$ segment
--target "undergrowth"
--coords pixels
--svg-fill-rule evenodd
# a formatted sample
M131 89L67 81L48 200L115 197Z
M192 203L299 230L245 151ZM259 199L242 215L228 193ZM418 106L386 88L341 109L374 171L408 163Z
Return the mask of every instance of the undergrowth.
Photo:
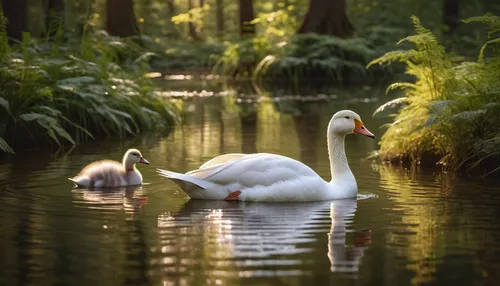
M373 58L381 55L388 50L388 46L395 34L399 35L400 30L381 27L373 28L365 35L348 39L341 39L336 37L316 34L296 34L297 23L295 17L290 17L288 9L293 8L292 5L270 13L260 14L253 22L259 27L260 33L253 37L225 43L226 47L225 52L219 57L214 69L217 72L235 77L250 77L256 80L280 80L291 81L296 83L302 80L316 78L325 79L329 82L367 82L372 79L385 77L394 73L392 67L385 67L368 71L364 68Z
M150 62L151 68L162 71L179 70L202 69L209 70L215 64L214 55L222 55L225 48L224 44L200 42L201 43L193 42L181 42L169 42L167 47L156 45L153 49L158 56L156 57Z
M175 107L168 99L155 95L155 89L151 81L143 76L154 54L143 50L132 42L109 36L104 32L88 32L77 45L61 45L59 41L51 43L41 40L32 40L27 32L23 36L23 41L13 48L9 47L5 30L5 20L0 16L0 117L0 150L10 153L14 152L12 146L21 148L52 144L60 145L68 143L75 144L88 139L110 137L123 137L136 134L146 130L160 130L175 123L179 117Z
M489 25L489 41L482 47L477 61L456 61L457 56L449 54L432 33L421 25L418 17L412 17L416 33L400 41L414 44L414 49L392 51L372 61L369 66L382 63L401 62L406 63L406 73L416 78L416 82L399 82L389 86L388 91L402 88L404 96L392 100L377 108L375 115L389 108L399 107L394 115L395 119L389 126L381 140L378 154L382 160L421 163L436 163L448 170L472 172L486 176L500 171L500 37L500 17L490 14L466 19L464 23L479 22Z

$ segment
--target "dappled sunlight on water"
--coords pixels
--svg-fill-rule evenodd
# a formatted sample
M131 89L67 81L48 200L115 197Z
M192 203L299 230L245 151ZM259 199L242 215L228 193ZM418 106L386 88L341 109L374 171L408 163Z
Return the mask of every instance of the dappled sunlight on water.
M360 114L366 126L379 138L382 132L379 128L386 121L372 118L378 96L371 90L340 93L334 97L310 95L314 100L295 100L293 96L266 94L251 96L237 90L220 91L197 91L177 96L184 99L180 105L185 111L182 125L166 134L144 134L131 140L94 142L54 152L32 151L0 159L0 215L1 285L97 284L164 285L231 285L245 283L264 285L278 284L289 285L309 284L314 285L495 285L500 273L500 187L497 181L473 180L432 170L407 169L377 164L365 159L368 153L377 148L377 140L351 135L346 138L346 150L351 168L357 179L360 193L357 200L292 204L236 203L191 200L173 183L156 175L156 167L185 173L221 153L273 152L302 161L328 181L330 177L326 140L326 127L333 113L341 109L351 109ZM147 184L140 187L106 190L73 189L73 184L66 179L75 175L87 163L104 158L118 160L129 147L137 147L152 164L138 166Z

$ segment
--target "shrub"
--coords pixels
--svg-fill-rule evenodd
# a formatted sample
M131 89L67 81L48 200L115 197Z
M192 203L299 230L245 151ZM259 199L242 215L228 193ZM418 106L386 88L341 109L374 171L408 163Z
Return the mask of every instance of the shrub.
M174 123L179 117L172 103L167 99L156 95L154 87L150 81L143 76L151 53L142 50L131 42L110 36L103 32L88 34L77 46L39 43L30 39L29 34L25 33L23 41L16 50L11 51L7 44L3 26L0 25L0 94L0 108L6 112L0 112L0 149L6 152L14 152L10 146L41 145L48 143L60 145L68 142L72 144L92 138L109 136L122 137L133 135L146 130L160 130Z
M379 107L375 112L376 114L390 107L401 106L395 115L395 121L388 125L388 129L381 139L379 155L383 160L393 161L398 160L410 162L436 162L449 170L462 170L479 172L485 176L499 170L500 146L500 57L499 48L500 38L493 37L500 31L500 17L488 14L481 17L470 18L464 22L481 22L490 25L490 39L482 48L477 61L454 62L455 56L448 54L432 33L421 25L418 17L411 17L417 34L405 38L400 42L409 42L415 45L415 49L394 51L388 53L372 61L369 65L398 61L406 64L406 73L416 78L416 82L401 82L390 85L388 91L398 88L403 89L404 96L390 101Z

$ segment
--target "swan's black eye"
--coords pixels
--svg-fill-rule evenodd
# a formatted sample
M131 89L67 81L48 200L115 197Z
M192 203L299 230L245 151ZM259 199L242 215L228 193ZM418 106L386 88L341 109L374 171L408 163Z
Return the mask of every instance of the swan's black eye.
M345 116L346 119L350 119L350 117L349 116Z

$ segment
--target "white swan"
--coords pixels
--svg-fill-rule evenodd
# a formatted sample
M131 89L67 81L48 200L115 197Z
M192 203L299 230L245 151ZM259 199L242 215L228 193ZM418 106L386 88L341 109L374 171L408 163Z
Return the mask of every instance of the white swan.
M349 167L345 153L344 142L345 135L355 133L374 138L373 134L365 128L358 114L349 110L343 110L334 114L328 125L327 138L332 180L326 183L313 169L298 161L281 155L263 153L251 154L227 154L215 157L204 164L198 169L182 174L165 170L157 169L159 175L171 179L192 199L234 200L245 201L278 202L331 200L357 197L357 183Z
M146 159L144 159L140 151L136 149L129 149L124 155L122 163L116 161L108 160L97 161L88 165L76 176L68 179L73 182L79 187L92 188L103 188L122 187L138 185L142 185L142 174L136 169L135 164L138 163L150 164Z

